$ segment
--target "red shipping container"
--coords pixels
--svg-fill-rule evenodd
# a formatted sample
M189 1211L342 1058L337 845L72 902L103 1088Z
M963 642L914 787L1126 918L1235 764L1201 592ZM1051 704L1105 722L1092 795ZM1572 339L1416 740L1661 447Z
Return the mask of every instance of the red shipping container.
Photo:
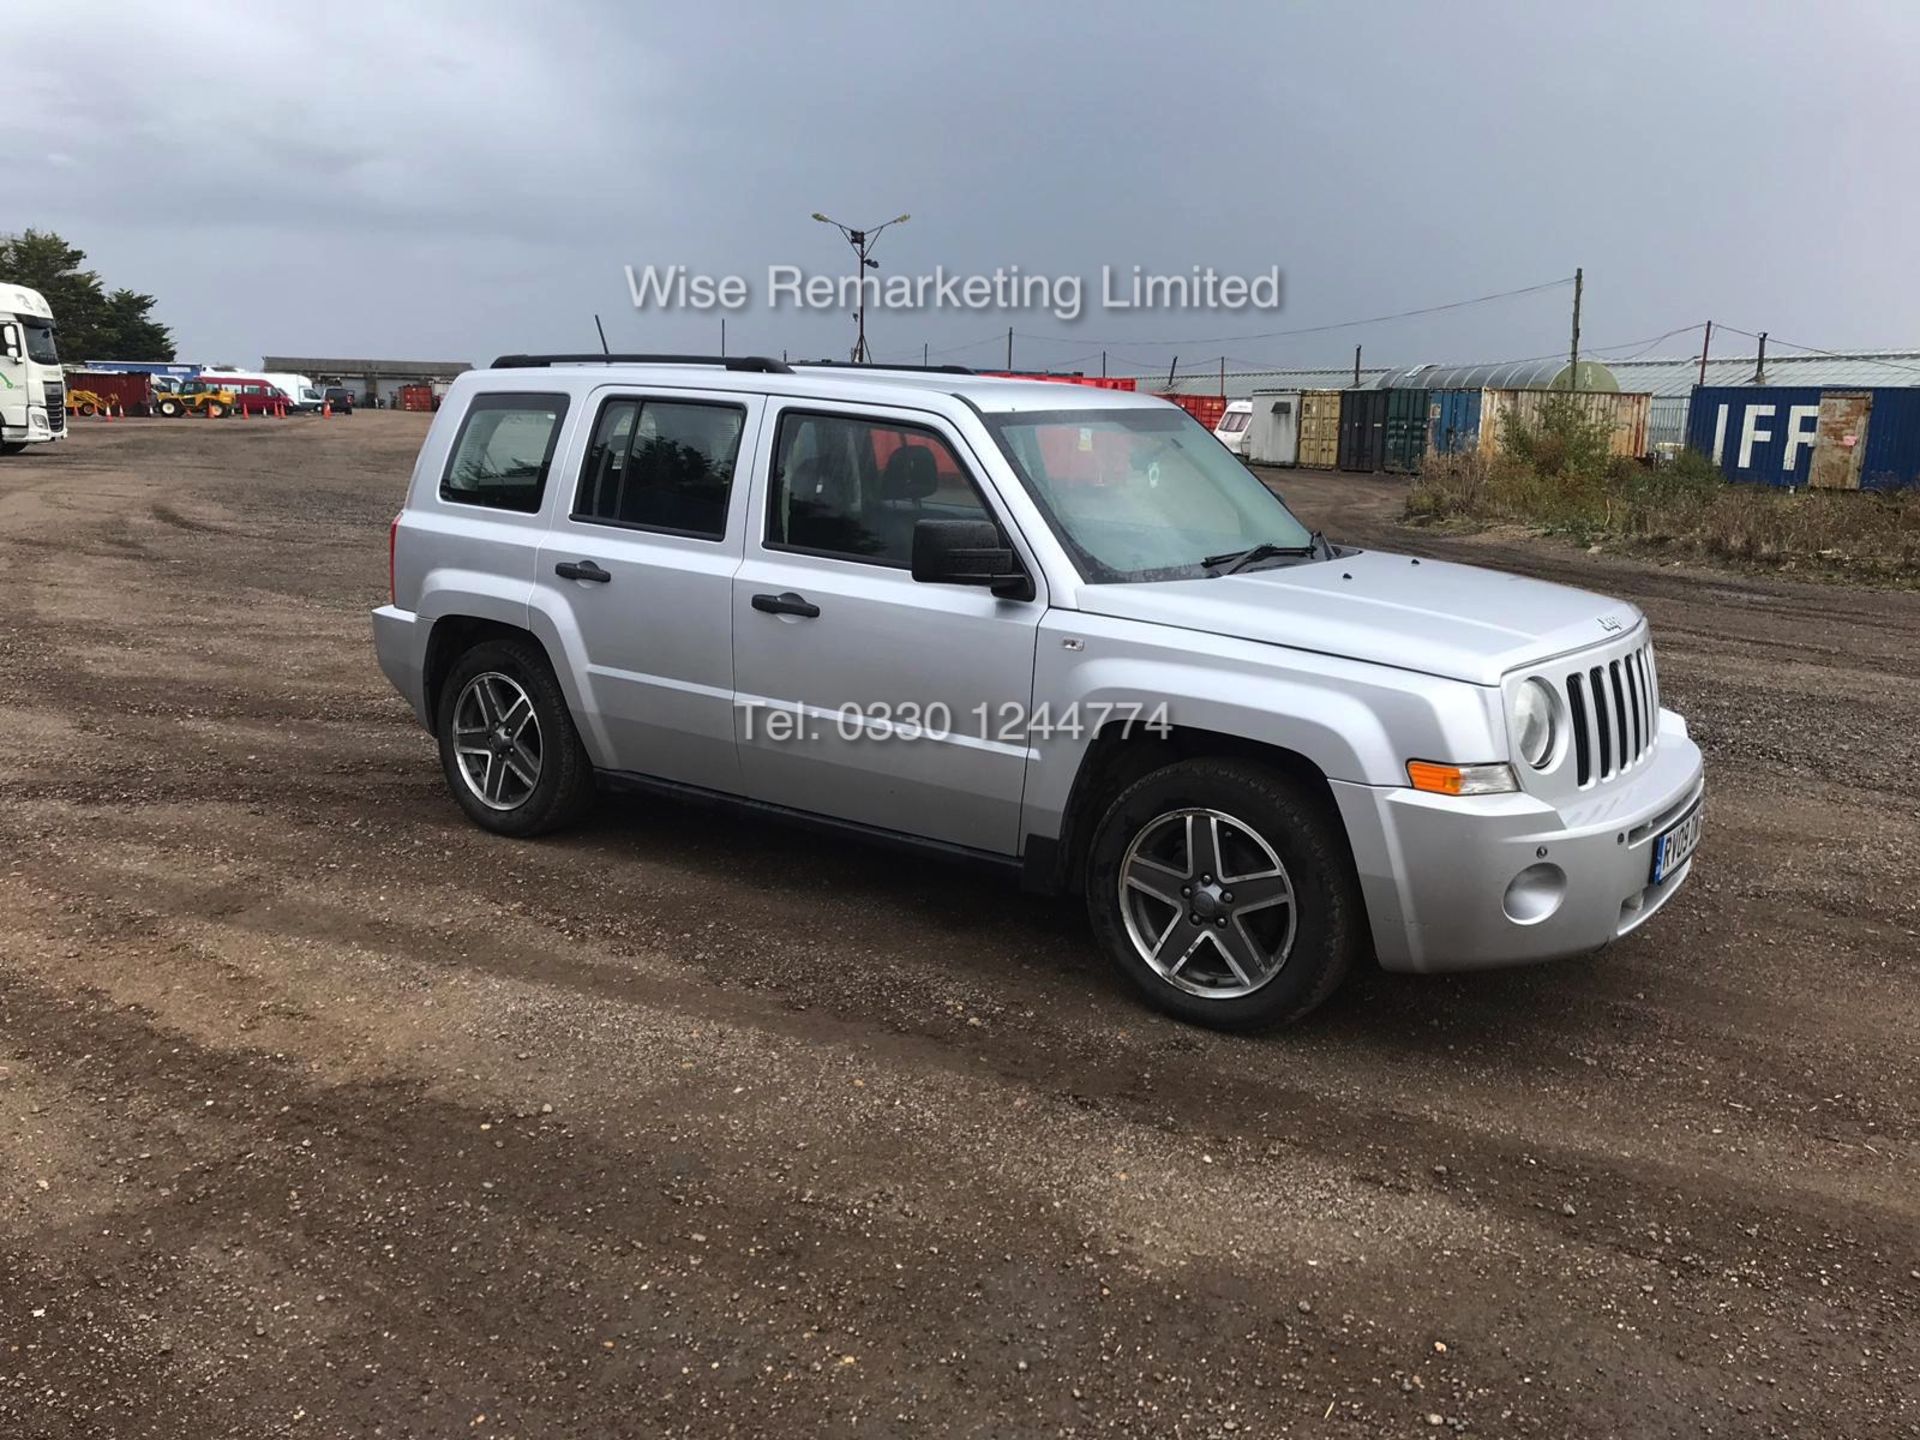
M408 411L429 412L435 408L431 385L406 385L399 388L398 395L401 409Z
M1225 412L1227 402L1225 396L1211 395L1202 395L1162 392L1158 397L1180 406L1210 431L1216 428Z
M1108 377L1020 372L981 372L996 378L1014 378L1076 385L1109 390L1132 392L1138 387L1133 377Z
M114 403L118 412L130 416L146 416L151 414L151 389L149 377L143 373L81 371L67 371L66 384L69 391L89 391Z

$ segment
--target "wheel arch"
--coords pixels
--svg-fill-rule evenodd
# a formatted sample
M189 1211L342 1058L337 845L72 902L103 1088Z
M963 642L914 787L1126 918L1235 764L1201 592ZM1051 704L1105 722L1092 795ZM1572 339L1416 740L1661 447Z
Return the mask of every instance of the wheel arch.
M1346 831L1327 776L1310 757L1281 745L1197 726L1172 726L1164 732L1147 731L1132 722L1122 720L1106 723L1089 744L1073 780L1058 839L1028 838L1023 861L1027 888L1053 893L1083 894L1086 865L1095 830L1113 797L1144 776L1183 759L1230 758L1256 761L1291 777L1322 799L1344 836Z
M480 643L497 639L527 641L540 649L552 667L552 657L531 630L491 618L458 613L440 616L432 622L423 659L422 689L425 712L431 724L437 716L442 688L448 675L459 657Z

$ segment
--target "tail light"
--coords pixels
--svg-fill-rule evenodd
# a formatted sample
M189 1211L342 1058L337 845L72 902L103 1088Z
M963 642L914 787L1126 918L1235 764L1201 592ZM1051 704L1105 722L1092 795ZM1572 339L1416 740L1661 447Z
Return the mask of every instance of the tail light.
M397 550L397 537L402 516L397 512L390 525L389 540L389 604L397 605L396 554Z

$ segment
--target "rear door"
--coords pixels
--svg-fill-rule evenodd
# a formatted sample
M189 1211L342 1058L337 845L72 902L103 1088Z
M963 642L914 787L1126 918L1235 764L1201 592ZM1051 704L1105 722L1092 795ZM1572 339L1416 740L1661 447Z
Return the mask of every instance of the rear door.
M754 451L764 402L758 395L611 386L589 396L584 448L576 471L558 479L567 488L536 565L536 606L547 611L572 654L586 724L596 728L613 769L729 793L742 790L734 738L731 584L742 553L747 485L736 481Z
M758 800L982 851L1015 854L1029 745L1026 736L1038 623L1045 610L1044 580L1017 533L994 508L964 441L935 416L775 400L764 427L750 535L732 593L740 765L746 792ZM915 582L909 570L913 528L919 519L989 519L998 524L1042 589L1036 601L1006 600L978 587Z

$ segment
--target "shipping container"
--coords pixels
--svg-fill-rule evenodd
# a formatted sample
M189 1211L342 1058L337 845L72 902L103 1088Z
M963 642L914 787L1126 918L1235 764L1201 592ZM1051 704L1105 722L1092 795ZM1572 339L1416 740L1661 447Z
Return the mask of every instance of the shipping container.
M1687 446L1709 456L1730 480L1769 485L1829 489L1896 489L1920 484L1920 388L1833 388L1740 386L1696 388L1689 414Z
M986 371L981 373L995 377L1032 380L1075 385L1109 390L1133 392L1138 388L1135 377L1113 377L1042 373L1036 372ZM437 383L436 388L444 393L444 384Z
M1418 471L1426 449L1428 417L1428 391L1420 388L1401 387L1388 390L1384 433L1383 468L1394 473L1414 473Z
M116 412L131 416L151 416L151 381L148 374L86 370L67 371L66 384L69 392L89 391L115 406Z
M429 384L408 384L399 387L397 395L397 408L407 411L427 412L435 409L435 398Z
M1157 396L1186 410L1201 424L1210 431L1217 427L1227 405L1226 397L1219 395L1197 395L1163 392Z
M1433 455L1448 455L1472 451L1478 448L1483 391L1477 389L1428 391L1428 422L1427 451Z
M1329 389L1301 391L1299 438L1297 464L1303 468L1334 470L1338 463L1342 395L1345 391Z
M1647 455L1666 458L1685 446L1690 395L1654 395L1650 400L1647 433Z
M1613 456L1636 459L1647 454L1647 422L1651 397L1645 393L1576 392L1570 397L1589 418L1606 426L1610 437L1609 450ZM1537 427L1548 406L1557 399L1564 403L1569 393L1532 390L1486 390L1482 395L1478 445L1483 456L1492 457L1504 447L1511 425Z
M1376 389L1342 391L1340 414L1338 466L1340 470L1368 473L1379 471L1384 461L1386 424L1390 392Z
M1252 464L1292 466L1297 463L1301 434L1302 393L1294 390L1263 390L1251 395L1252 417L1247 437L1245 458Z

